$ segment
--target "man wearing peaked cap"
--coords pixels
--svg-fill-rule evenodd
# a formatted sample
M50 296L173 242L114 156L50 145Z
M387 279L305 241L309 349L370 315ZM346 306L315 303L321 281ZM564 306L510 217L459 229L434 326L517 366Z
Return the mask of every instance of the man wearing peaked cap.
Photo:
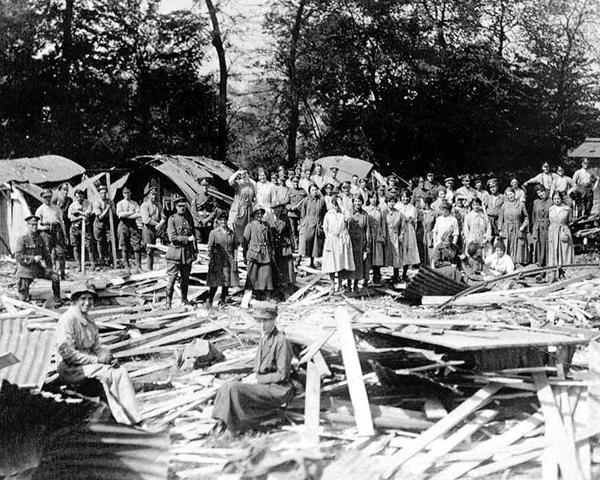
M66 265L66 230L63 219L63 213L57 205L52 204L53 193L50 189L46 189L42 194L43 203L36 210L35 215L39 218L38 231L47 249L51 255L51 263L47 267L53 267L58 262L61 279L66 279L65 269Z
M68 209L68 217L71 222L70 231L69 233L71 246L73 247L73 253L76 264L76 268L81 272L81 261L82 231L83 229L83 238L92 267L95 267L95 260L94 249L92 246L92 226L90 220L93 213L91 203L86 199L82 190L74 191L75 199Z
M454 178L452 177L446 177L444 181L444 182L446 189L446 193L445 200L452 204L454 201L455 196L454 185Z
M180 276L181 299L182 305L188 305L188 300L187 296L189 285L189 278L193 262L196 256L196 239L194 233L194 226L187 210L188 201L183 197L179 196L175 196L173 200L176 211L168 220L167 227L167 233L170 243L166 256L167 264L167 274L166 309L170 309L172 305L172 299L174 291L174 286L178 276Z
M147 264L147 270L150 271L153 269L154 261L154 248L150 246L156 243L158 239L163 239L166 221L162 206L158 200L158 189L155 187L149 187L146 198L140 207L140 215L143 228L143 241L146 246Z
M463 196L467 203L469 203L477 196L477 192L471 185L472 177L468 174L462 176L461 181L462 179L462 186L456 190L456 194Z
M16 275L18 279L17 288L21 301L30 301L29 287L35 278L41 278L51 280L52 284L52 290L55 304L60 306L60 280L58 274L51 269L51 253L47 248L38 231L39 216L31 215L24 220L27 222L27 233L19 238L16 243L15 254L17 265Z
M290 342L286 339L285 335L276 328L275 323L278 311L277 306L270 302L255 302L252 307L251 313L260 328L260 340L254 366L255 380L243 383L238 381L228 382L220 387L216 396L212 416L221 422L220 429L225 427L232 433L253 425L262 419L269 416L284 404L290 401L294 395L294 388L290 379L293 351Z

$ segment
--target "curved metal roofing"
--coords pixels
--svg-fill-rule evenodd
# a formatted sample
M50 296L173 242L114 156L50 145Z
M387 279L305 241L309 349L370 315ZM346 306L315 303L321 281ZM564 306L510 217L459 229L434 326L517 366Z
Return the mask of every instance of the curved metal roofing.
M61 182L66 181L85 172L84 168L75 162L59 155L46 155L38 157L10 159L0 160L0 183L17 182L27 182L35 184Z

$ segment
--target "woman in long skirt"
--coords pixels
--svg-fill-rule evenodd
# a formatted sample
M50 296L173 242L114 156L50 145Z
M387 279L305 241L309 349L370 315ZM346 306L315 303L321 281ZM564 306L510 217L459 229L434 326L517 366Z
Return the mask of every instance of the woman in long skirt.
M332 207L327 213L324 218L323 227L325 238L322 263L322 272L329 274L331 281L331 293L335 293L335 276L338 275L338 290L341 291L343 278L346 273L354 270L355 267L351 241L347 226L347 221L344 214L338 204L337 195L332 195Z
M284 297L289 290L295 283L296 279L293 258L294 242L291 222L286 213L286 203L273 206L272 214L269 220L271 227L273 241L274 259L276 268L278 292Z
M421 209L419 210L417 234L419 242L419 253L422 265L430 266L431 262L431 256L435 247L433 243L433 230L436 219L436 214L431 207L432 199L430 196L421 197Z
M243 240L243 236L245 228L252 220L252 208L255 201L255 184L253 180L249 178L247 169L241 169L231 175L228 181L235 191L234 199L229 213L228 224L229 228L233 231L235 235L236 243L241 244Z
M370 254L371 267L373 271L373 283L377 284L381 283L381 267L385 265L385 241L386 239L384 215L379 207L379 196L374 192L370 192L368 199L368 204L364 209L369 217L370 239Z
M393 268L393 275L391 279L392 284L399 282L399 269L403 266L402 259L402 251L401 234L403 217L399 210L396 209L396 197L389 195L386 200L387 206L384 212L386 238L385 265Z
M499 234L506 246L507 253L515 264L519 264L523 265L527 263L527 236L526 231L529 224L529 218L523 202L516 198L515 192L512 187L508 187L505 191L505 199L500 211L498 224Z
M271 292L274 288L273 248L273 244L270 226L262 220L265 214L265 208L257 205L254 209L254 220L248 224L244 232L243 244L243 249L247 264L247 268L246 289L250 289L259 294L265 293L268 300Z
M555 192L552 198L553 204L549 209L549 218L550 224L548 230L548 265L552 266L555 265L559 266L573 263L574 259L574 249L572 237L569 225L572 219L572 212L571 208L565 205L563 196L559 192Z
M416 265L420 263L416 234L417 212L415 207L410 202L411 197L408 191L404 190L401 194L400 198L401 202L399 206L399 210L403 217L401 236L402 238L402 257L403 273L402 277L403 281L408 281L407 271L409 266Z
M228 228L227 223L228 214L222 211L217 217L215 223L216 227L210 232L208 240L208 246L209 262L207 280L207 285L209 288L209 296L206 304L207 308L212 308L213 301L218 287L221 287L221 295L219 305L221 306L225 305L230 287L239 286L239 280L237 268L237 264L234 259L237 245L234 232Z
M363 198L358 194L353 197L353 209L348 218L348 229L351 239L355 270L347 273L348 284L348 288L356 292L358 289L358 282L362 279L365 287L367 286L370 267L369 263L370 229L369 218L367 214L363 209ZM353 279L353 284L350 283Z
M298 265L303 257L307 256L310 257L310 268L315 268L314 257L322 257L323 247L323 238L322 225L326 210L325 202L321 196L318 187L314 184L309 187L309 195L302 203L300 209L300 221L299 228L300 232L299 237L299 252Z
M547 265L548 257L548 230L550 222L549 215L549 210L552 205L552 199L549 198L547 190L540 183L536 189L538 197L533 203L532 214L532 229L533 251L533 262L542 267Z

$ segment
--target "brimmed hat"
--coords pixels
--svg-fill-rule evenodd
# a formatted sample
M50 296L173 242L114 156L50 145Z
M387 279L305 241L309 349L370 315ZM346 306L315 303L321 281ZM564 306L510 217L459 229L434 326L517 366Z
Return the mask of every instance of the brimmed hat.
M276 319L278 312L278 308L276 304L271 302L265 301L261 301L254 303L251 313L254 319L258 321L269 320Z
M94 285L91 281L88 280L84 281L75 282L71 288L71 298L81 295L85 293L89 293L97 297L98 294Z
M491 186L496 185L497 187L498 183L498 180L495 178L490 178L487 182L487 186Z
M46 189L42 192L41 197L43 198L48 197L52 197L53 195L53 194L52 190L48 189Z
M174 205L183 204L187 204L188 202L188 200L184 197L180 195L174 195L172 202Z
M154 192L158 192L158 191L157 187L153 186L151 186L147 188L144 193L147 194Z
M32 220L35 220L36 223L39 222L40 218L38 216L34 215L30 215L25 218L25 222L29 223L33 223Z
M266 208L260 205L256 205L253 209L253 215L257 214L260 210L261 211L264 213L266 212Z

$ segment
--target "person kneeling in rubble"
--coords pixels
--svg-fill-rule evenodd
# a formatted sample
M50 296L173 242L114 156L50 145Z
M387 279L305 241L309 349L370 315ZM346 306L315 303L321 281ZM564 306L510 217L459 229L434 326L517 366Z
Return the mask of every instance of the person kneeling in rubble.
M219 420L216 431L221 434L226 428L231 434L245 427L250 427L257 424L259 420L269 416L277 409L292 399L294 395L294 387L290 379L293 351L290 343L283 334L274 326L277 315L277 306L270 302L257 302L253 309L253 316L260 326L260 340L256 357L254 373L256 378L248 382L233 381L223 384L217 392L213 410L212 417Z
M462 259L465 257L459 248L452 241L452 231L449 230L444 232L439 243L434 249L432 253L432 266L435 271L454 281L459 282L463 282L462 263Z
M125 424L139 424L141 420L137 399L127 371L112 358L111 352L100 345L98 328L94 321L89 315L97 295L94 285L88 281L82 281L73 285L71 292L72 304L60 318L58 322L55 336L59 362L57 368L60 381L67 384L77 384L88 378L95 378L101 383L107 398L108 405L113 416L117 422Z

